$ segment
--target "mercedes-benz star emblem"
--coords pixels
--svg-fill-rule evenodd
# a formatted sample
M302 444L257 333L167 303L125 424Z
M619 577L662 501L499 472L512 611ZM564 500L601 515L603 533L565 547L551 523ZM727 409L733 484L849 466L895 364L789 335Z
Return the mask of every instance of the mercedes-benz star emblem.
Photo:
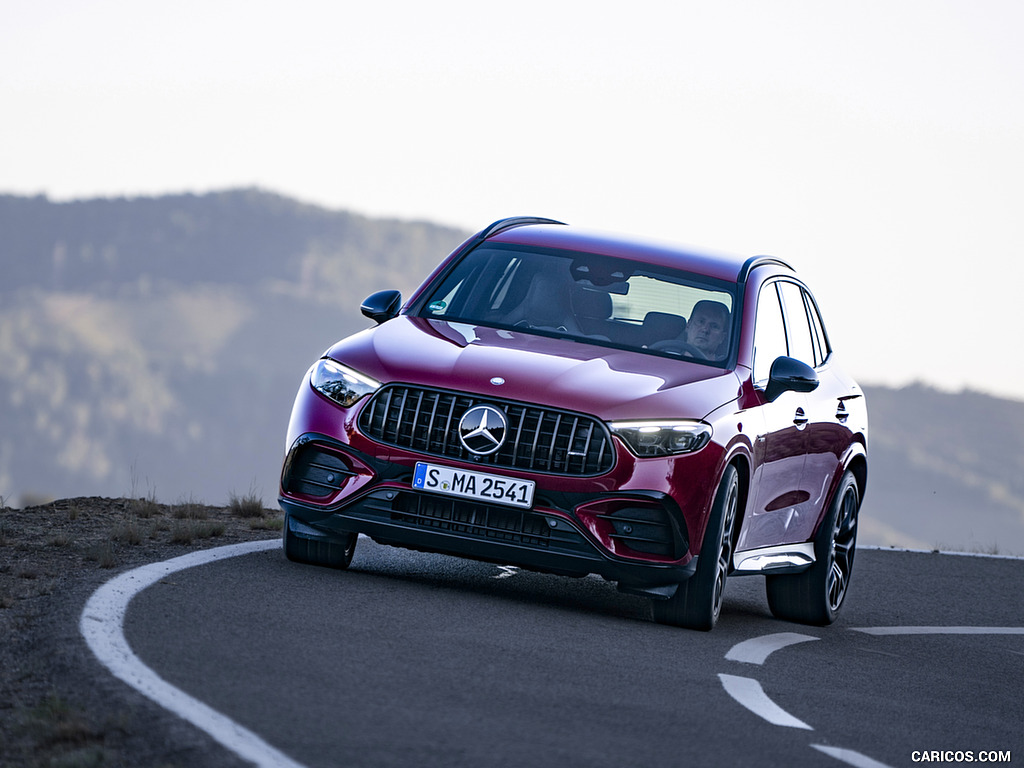
M462 444L468 451L481 456L492 454L498 450L504 442L507 428L507 420L504 413L494 406L486 405L479 405L467 410L459 422L459 438Z

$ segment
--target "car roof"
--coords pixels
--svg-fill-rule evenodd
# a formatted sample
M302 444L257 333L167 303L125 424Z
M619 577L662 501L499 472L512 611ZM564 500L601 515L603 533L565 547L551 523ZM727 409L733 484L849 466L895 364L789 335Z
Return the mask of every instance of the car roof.
M672 268L732 282L744 279L752 268L763 263L773 263L791 272L789 265L770 257L750 257L695 248L658 240L570 226L547 220L516 219L497 222L479 234L489 242L576 251L631 259L644 263ZM540 220L549 223L532 223Z

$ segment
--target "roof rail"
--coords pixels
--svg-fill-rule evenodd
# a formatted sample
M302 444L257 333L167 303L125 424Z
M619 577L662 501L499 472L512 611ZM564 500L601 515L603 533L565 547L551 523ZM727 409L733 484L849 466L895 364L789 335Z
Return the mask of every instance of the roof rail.
M484 240L506 230L521 226L539 224L552 224L563 225L565 223L551 219L539 217L510 217L496 221L484 229L477 235L477 239Z
M745 283L749 274L755 267L772 264L784 267L790 270L795 271L791 265L784 261L775 257L761 255L751 257L745 261L738 276L738 282L741 284Z

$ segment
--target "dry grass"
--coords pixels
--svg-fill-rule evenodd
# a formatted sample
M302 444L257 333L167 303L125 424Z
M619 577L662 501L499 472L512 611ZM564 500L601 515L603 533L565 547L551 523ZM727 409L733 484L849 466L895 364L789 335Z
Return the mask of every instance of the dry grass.
M171 526L171 542L178 544L190 544L197 540L203 540L218 537L224 534L226 527L224 523L220 521L199 520L191 519L174 520Z
M128 511L137 518L144 519L148 519L158 514L161 506L152 498L139 498L130 500L128 507Z
M45 750L60 755L45 763L41 762L34 764L51 766L55 768L90 768L103 765L106 759L102 747L103 733L91 725L86 714L71 705L54 690L49 694L22 719L20 728Z
M124 544L137 545L141 543L145 537L145 535L137 518L133 515L129 515L117 522L111 531L110 536L113 540Z
M237 517L244 518L260 518L265 516L267 512L263 505L262 499L255 492L251 491L241 497L232 491L229 497L228 509L231 514Z
M250 519L249 526L251 530L282 531L283 527L283 519L279 516L272 516L269 515L258 518Z
M209 518L211 509L191 498L171 506L170 511L173 518L180 520L204 520Z
M47 540L47 546L61 548L66 548L71 546L74 542L73 538L67 531L58 531Z
M83 556L86 561L96 562L101 568L108 569L115 567L119 563L112 544L110 540L93 543L87 546L83 552Z

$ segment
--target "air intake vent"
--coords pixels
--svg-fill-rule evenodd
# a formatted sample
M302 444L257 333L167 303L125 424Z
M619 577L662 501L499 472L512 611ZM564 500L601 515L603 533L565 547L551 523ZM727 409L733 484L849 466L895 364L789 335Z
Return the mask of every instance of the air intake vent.
M549 526L543 516L521 510L504 507L489 506L457 499L448 499L410 493L398 493L392 501L382 502L374 494L365 502L372 510L389 512L393 521L418 527L441 530L471 537L547 548L551 534Z
M611 538L619 541L634 551L668 557L674 555L674 540L671 525L665 512L661 507L648 506L619 508L607 514L597 515L599 519L608 521L612 527Z
M440 390L390 384L378 391L364 408L359 418L359 428L369 437L380 442L428 454L488 465L544 473L578 476L598 475L609 471L614 463L614 452L610 434L603 422L583 414ZM478 404L492 405L505 413L508 425L505 442L497 452L486 456L476 456L465 449L458 437L459 421L467 410Z
M355 474L345 462L337 455L326 451L315 445L308 445L301 448L293 460L283 486L287 492L323 498L339 491L347 480Z

